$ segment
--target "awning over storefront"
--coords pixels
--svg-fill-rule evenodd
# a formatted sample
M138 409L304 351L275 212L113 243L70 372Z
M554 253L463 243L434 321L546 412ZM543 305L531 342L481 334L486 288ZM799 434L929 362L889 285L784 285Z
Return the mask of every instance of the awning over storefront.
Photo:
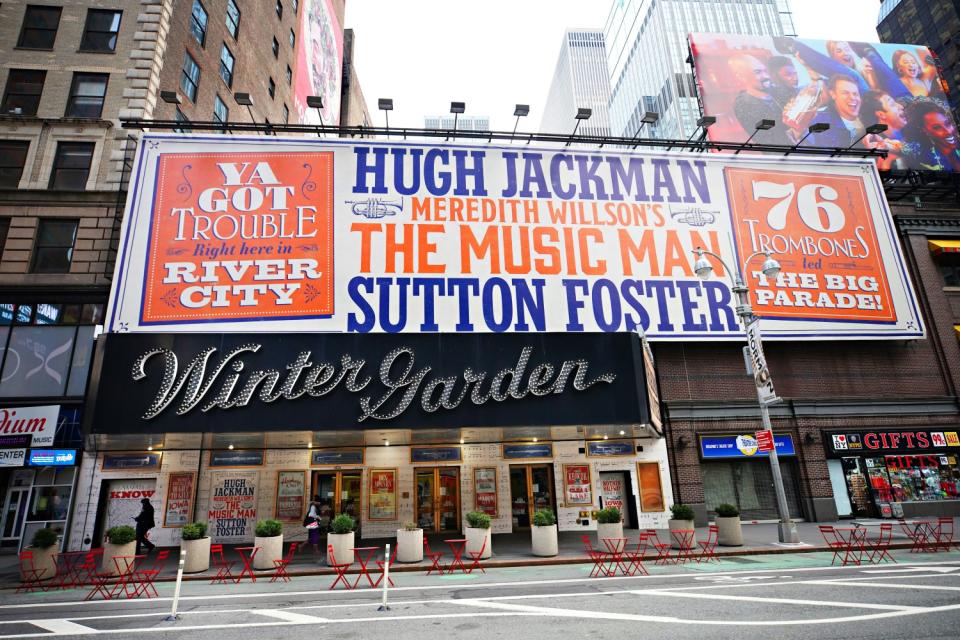
M936 255L948 253L960 253L960 240L928 240L929 248L932 254Z

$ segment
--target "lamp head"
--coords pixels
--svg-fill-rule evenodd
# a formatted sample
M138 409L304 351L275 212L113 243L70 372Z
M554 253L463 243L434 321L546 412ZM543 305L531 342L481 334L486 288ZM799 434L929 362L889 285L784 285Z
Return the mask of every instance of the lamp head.
M697 122L697 126L706 129L716 123L716 117L712 116L704 116L699 118Z
M523 117L528 115L530 109L529 105L521 104L517 104L513 115L517 117Z
M307 104L310 108L319 109L323 109L324 105L322 96L307 96L306 100Z
M762 267L762 271L767 277L772 279L776 277L781 270L781 266L777 260L776 260L768 253Z
M770 119L763 119L758 121L755 126L756 130L769 130L775 127L777 121Z
M589 119L592 115L592 109L586 108L578 108L575 119L580 120L585 120Z
M379 98L378 101L378 106L379 110L388 111L393 110L393 100L389 98Z
M180 100L178 95L176 91L160 91L160 97L163 102L170 104L180 104Z
M709 278L713 271L713 267L704 255L703 249L697 248L695 251L697 258L694 264L694 272L701 280L705 280Z
M647 124L655 124L659 119L659 114L655 112L651 112L647 111L641 119L641 122Z
M809 133L813 134L822 133L830 129L830 124L825 122L811 124L808 128Z
M238 92L233 95L237 104L245 106L252 106L253 102L251 97L249 93L243 92Z
M451 102L450 109L450 113L457 114L463 114L465 111L465 102Z
M888 125L879 123L866 127L866 134L877 134L882 133L888 130Z

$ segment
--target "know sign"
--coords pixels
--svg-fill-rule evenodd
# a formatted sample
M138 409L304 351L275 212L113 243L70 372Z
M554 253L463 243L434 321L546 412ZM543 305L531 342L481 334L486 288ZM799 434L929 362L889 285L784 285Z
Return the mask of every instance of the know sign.
M784 267L776 278L766 278L755 260L743 272L766 339L860 339L920 337L925 333L877 172L870 161L677 154L644 154L583 148L547 148L311 139L148 135L141 137L107 321L110 331L525 332L620 332L641 329L651 339L743 339L728 275L717 261L713 280L700 281L693 272L693 250L700 246L722 256L731 267L758 250L770 250Z

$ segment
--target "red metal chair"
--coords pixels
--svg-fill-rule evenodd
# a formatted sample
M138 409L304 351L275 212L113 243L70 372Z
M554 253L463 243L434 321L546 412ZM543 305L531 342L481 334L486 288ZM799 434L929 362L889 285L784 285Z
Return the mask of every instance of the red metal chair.
M649 575L649 573L643 564L647 551L650 546L648 535L642 532L639 536L638 544L632 552L625 548L624 555L629 562L629 568L628 575L635 575L638 571L644 575Z
M837 560L841 560L842 564L844 558L840 555L846 551L846 543L840 537L835 530L833 526L829 525L820 525L819 529L829 549L833 552L833 556L831 564L833 566Z
M232 567L234 562L227 560L224 551L222 544L213 544L211 547L211 558L217 570L216 576L212 579L210 584L220 583L225 584L236 581L232 572Z
M87 553L84 560L77 568L76 586L84 586L94 584L96 575L102 562L103 547L93 549Z
M953 543L954 531L954 522L953 517L938 517L938 522L936 530L936 541L938 548L942 546L944 551L949 551Z
M350 582L346 577L346 573L352 563L340 564L337 563L335 558L333 545L328 545L328 564L336 573L336 578L329 589L333 590L339 582L343 582L345 587L349 590L353 588Z
M374 588L378 587L381 583L383 579L385 567L388 566L391 570L396 559L397 551L397 546L394 546L389 562L378 560L376 563L380 571L380 575L374 584ZM396 586L393 582L392 578L388 577L389 586Z
M921 553L931 551L930 537L935 537L930 524L925 521L919 521L912 525L907 523L904 519L900 519L899 523L904 533L913 543L910 553ZM932 544L932 551L936 551L936 545Z
M43 591L47 591L47 586L43 582L43 575L47 572L47 568L37 569L34 563L34 555L32 551L27 550L19 552L19 560L21 576L21 585L17 588L16 593L24 592Z
M670 530L671 537L678 547L675 562L678 564L683 562L692 561L696 559L693 553L694 547L695 530L689 529Z
M432 560L432 564L427 573L428 576L432 571L436 570L439 575L443 575L443 570L441 560L443 556L443 552L435 552L431 550L426 536L424 536L423 541L424 549L424 553L428 558Z
M590 578L598 577L602 574L609 577L611 574L609 569L606 565L610 558L610 553L594 549L589 535L582 535L581 538L588 556L594 563L594 567L590 574Z
M698 541L698 545L701 549L701 553L696 559L698 563L714 561L719 563L720 561L715 552L718 542L718 526L714 524L710 524L708 531L708 537L706 541Z
M652 546L657 553L655 564L661 564L663 565L675 563L675 558L670 554L672 544L661 542L656 530L652 529L648 529L641 534Z
M865 552L869 552L868 562L878 564L886 560L896 563L896 560L890 555L889 550L892 537L892 523L881 523L880 530L877 538L873 539L866 539L864 546Z
M134 596L145 595L149 598L159 596L155 586L155 581L163 570L169 557L170 550L160 550L157 554L150 568L146 569L139 565L135 570L135 578L138 583L138 589Z
M275 582L278 580L282 580L289 583L291 579L287 571L287 567L292 561L298 547L298 542L292 542L289 547L287 556L285 558L273 560L273 563L276 569L275 574L271 577L270 582Z
M485 536L483 542L479 551L473 551L467 550L465 551L472 563L465 572L469 574L475 569L480 569L481 572L485 574L485 571L483 567L480 563L482 557L484 553L487 540Z

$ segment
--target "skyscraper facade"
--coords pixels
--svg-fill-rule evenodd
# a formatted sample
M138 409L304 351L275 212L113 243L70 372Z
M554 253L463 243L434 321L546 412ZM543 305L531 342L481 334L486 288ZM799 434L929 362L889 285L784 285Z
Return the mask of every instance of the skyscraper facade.
M578 127L578 134L610 136L608 109L610 94L610 84L607 68L603 32L599 30L570 29L565 32L558 60L541 121L540 131L544 133L563 133L573 129L575 113L580 108L590 108L592 116Z
M877 31L882 42L918 44L927 46L936 54L941 74L948 85L947 95L955 114L960 106L960 0L882 0L878 21Z
M456 121L456 129L462 131L489 131L490 127L489 116L479 116L459 115L455 118L453 114L437 116L424 116L424 128L429 129L453 129Z
M661 116L656 125L644 127L642 137L685 138L694 132L699 114L693 77L687 61L689 55L687 35L692 32L728 33L760 35L795 35L789 0L614 0L603 30L608 57L609 74L611 79L610 124L613 135L632 136L639 130L644 112L657 112Z

